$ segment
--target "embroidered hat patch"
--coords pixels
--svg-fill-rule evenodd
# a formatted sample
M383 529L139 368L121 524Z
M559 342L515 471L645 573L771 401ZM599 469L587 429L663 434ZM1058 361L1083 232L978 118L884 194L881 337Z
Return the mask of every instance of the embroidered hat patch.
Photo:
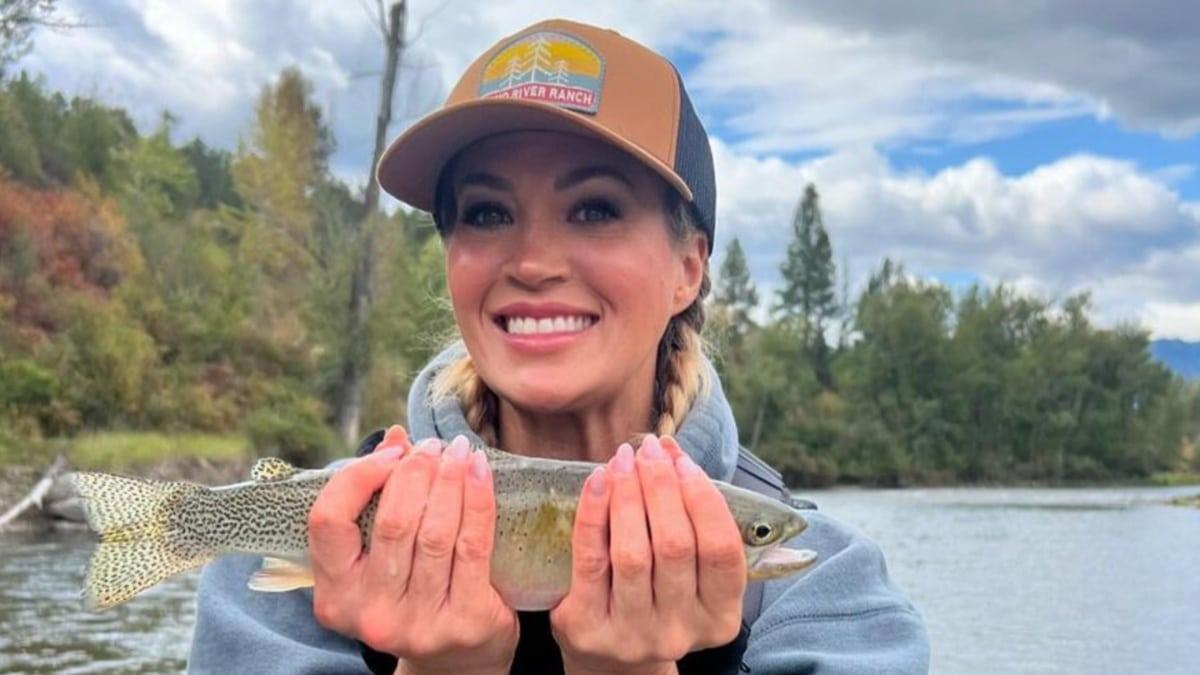
M519 38L499 51L484 67L479 95L484 98L513 98L546 102L577 111L593 114L598 110L605 61L587 43L573 36L558 31L539 31Z

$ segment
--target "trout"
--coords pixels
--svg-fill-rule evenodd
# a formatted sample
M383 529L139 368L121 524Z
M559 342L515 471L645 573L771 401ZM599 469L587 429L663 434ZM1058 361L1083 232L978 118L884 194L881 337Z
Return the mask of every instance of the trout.
M178 481L156 481L95 472L77 472L71 478L82 499L89 526L100 538L89 564L83 593L86 606L93 611L115 607L167 578L226 554L244 553L264 555L263 565L247 583L252 590L279 593L313 585L308 559L308 514L319 493L337 469L299 469L277 458L263 458L254 465L249 481L217 487ZM497 511L496 534L491 566L491 582L503 599L516 610L549 610L568 592L571 576L571 540L576 506L584 482L597 464L520 456L485 447L494 478ZM741 532L750 581L781 577L810 567L818 556L812 551L783 548L779 545L803 531L808 524L795 510L777 500L716 480ZM369 544L371 527L380 494L376 493L358 519L365 547Z

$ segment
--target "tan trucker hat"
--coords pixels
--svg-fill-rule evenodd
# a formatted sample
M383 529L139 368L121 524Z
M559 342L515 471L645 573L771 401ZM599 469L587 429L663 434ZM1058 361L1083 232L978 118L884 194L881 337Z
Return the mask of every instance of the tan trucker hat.
M442 107L415 123L392 143L380 160L376 176L382 188L401 201L422 210L433 211L438 179L447 162L459 151L482 138L499 133L524 130L551 130L592 136L623 149L653 169L693 205L711 250L715 223L715 181L710 142L673 65L662 56L612 30L559 19L540 22L498 42L469 66Z

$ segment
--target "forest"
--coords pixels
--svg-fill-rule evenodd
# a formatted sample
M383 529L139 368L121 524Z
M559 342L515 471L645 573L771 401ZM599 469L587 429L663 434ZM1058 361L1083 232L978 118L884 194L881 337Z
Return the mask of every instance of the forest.
M241 437L250 452L314 464L345 454L358 433L403 420L405 396L418 369L455 335L443 279L441 243L426 213L373 209L367 196L332 175L328 163L336 142L303 74L291 68L261 90L251 123L233 151L173 137L177 121L165 112L154 129L140 131L127 112L90 97L66 97L27 73L7 74L0 84L0 462L33 462L52 444L102 432ZM798 205L780 271L785 284L773 297L759 297L736 238L714 257L707 340L738 420L742 442L783 471L791 485L1105 481L1200 470L1193 444L1200 424L1198 391L1150 357L1148 333L1134 325L1095 326L1086 293L1053 303L1001 285L957 291L907 272L901 261L882 260L854 298L836 265L817 186L797 186Z

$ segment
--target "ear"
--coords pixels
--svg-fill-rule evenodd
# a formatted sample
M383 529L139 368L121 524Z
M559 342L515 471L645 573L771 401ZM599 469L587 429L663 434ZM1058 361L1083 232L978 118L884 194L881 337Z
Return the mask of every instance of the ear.
M691 305L698 295L707 265L708 251L706 238L702 235L692 236L690 241L679 249L679 275L676 282L673 298L672 315L679 313Z

